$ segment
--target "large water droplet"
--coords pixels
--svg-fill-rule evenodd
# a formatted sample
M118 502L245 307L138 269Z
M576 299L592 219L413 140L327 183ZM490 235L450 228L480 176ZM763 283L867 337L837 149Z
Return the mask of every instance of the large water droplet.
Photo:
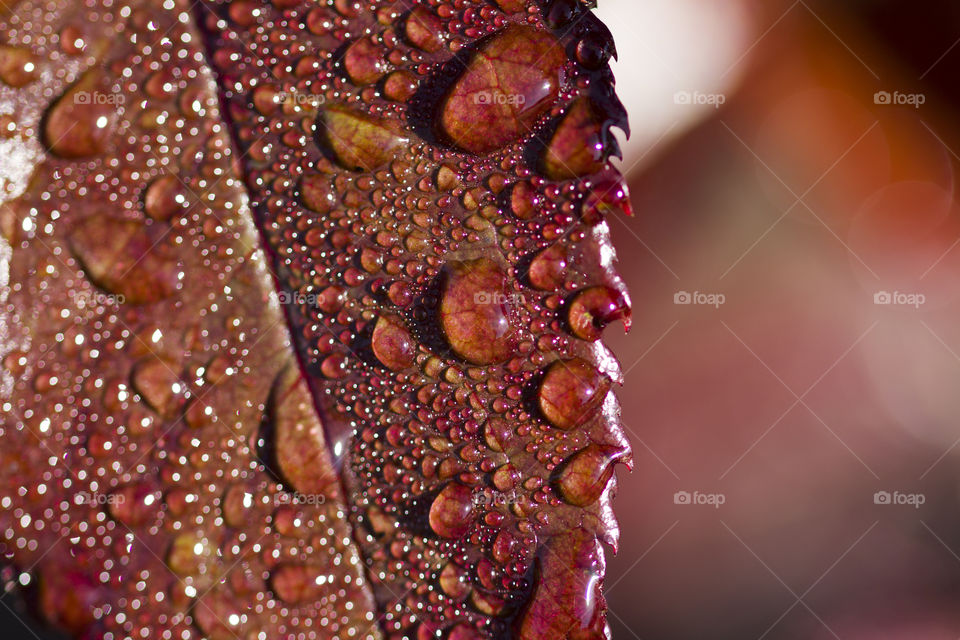
M458 482L451 482L438 494L431 505L429 512L429 521L431 529L441 537L450 538L459 538L469 530L472 523L473 502L471 488Z
M330 454L328 450L323 426L315 409L309 388L298 367L290 365L281 372L274 385L271 400L271 417L274 429L276 460L279 472L292 487L304 495L335 495L338 478L330 472ZM342 452L333 452L338 458Z
M619 453L618 449L592 444L578 452L565 461L557 478L556 483L558 490L565 501L576 506L585 507L599 499L612 475L616 458Z
M568 321L572 331L576 336L585 340L594 341L600 338L603 330L609 323L617 319L622 319L628 330L630 326L630 303L625 294L606 286L594 286L579 292L570 303L568 314Z
M558 243L548 247L535 256L530 265L528 275L531 284L538 289L546 291L552 291L557 289L563 284L566 273L567 261L567 253L563 245Z
M336 106L332 106L324 109L320 114L317 122L319 142L324 145L338 163L345 168L355 170L371 171L387 163L397 152L398 148L406 144L407 140L394 122L358 112L352 109Z
M5 84L17 88L25 86L34 81L37 76L37 62L35 57L27 48L5 45L0 45L0 78Z
M416 92L419 85L417 76L407 71L402 70L390 73L387 77L384 83L384 95L391 100L399 102L403 102L411 98Z
M440 125L445 136L453 143L463 149L475 153L485 153L502 147L527 133L530 128L549 108L558 94L561 70L568 59L553 34L527 26L510 26L484 44L474 55L464 72L449 91L441 107Z
M96 604L103 601L104 594L92 578L79 571L69 570L57 565L45 564L38 569L38 585L37 604L46 621L62 629L78 635L86 630L95 619L93 611Z
M358 85L365 85L374 83L382 77L385 71L383 62L384 52L369 38L361 38L349 46L344 54L343 62L345 70L352 81Z
M372 349L378 360L391 370L398 371L408 367L413 363L416 352L416 344L409 332L400 320L384 316L378 319L374 328L371 340Z
M435 52L443 48L443 41L440 36L443 30L439 18L431 11L423 6L418 6L409 13L405 21L405 36L415 46L427 52Z
M463 569L451 561L442 570L439 577L439 583L443 592L455 600L458 600L466 597L470 590L466 573Z
M542 380L538 394L538 402L543 415L551 424L560 429L568 430L587 422L599 409L611 385L611 380L583 359L575 358L567 361L557 360L548 368Z
M580 527L550 539L538 555L539 570L534 591L520 619L516 636L517 640L539 640L543 638L606 638L604 615L598 615L598 609L602 608L601 581L605 568L604 552L595 536Z
M242 609L233 602L230 596L219 590L206 593L199 597L191 612L194 623L203 633L205 640L236 640L243 637L243 626L242 622L245 616L241 616Z
M478 630L464 623L459 623L452 628L448 636L447 635L448 640L481 640L486 636Z
M554 132L544 156L543 165L545 176L555 180L561 180L579 177L600 171L605 166L606 154L603 139L603 124L597 114L589 98L578 98L570 107Z
M527 4L526 0L494 0L494 3L501 8L504 12L511 13L516 13L524 10L527 8Z
M513 355L515 344L515 335L510 320L509 296L506 291L507 278L502 269L490 259L479 258L471 261L451 261L446 268L440 310L441 325L449 343L456 354L474 364L490 364L504 361Z
M103 91L95 71L89 71L73 85L51 106L46 115L44 130L44 141L48 149L56 155L63 158L76 159L97 155L105 151L113 133L117 118L116 101L113 95Z
M254 493L246 486L239 484L235 484L230 486L224 494L221 503L221 509L223 513L225 521L230 527L241 527L249 521L255 502Z
M159 246L153 236L141 222L115 218L104 215L94 215L80 222L74 229L70 237L71 249L85 271L95 284L111 293L122 296L118 301L136 304L154 302L170 296L177 290L177 263L165 257L163 247Z

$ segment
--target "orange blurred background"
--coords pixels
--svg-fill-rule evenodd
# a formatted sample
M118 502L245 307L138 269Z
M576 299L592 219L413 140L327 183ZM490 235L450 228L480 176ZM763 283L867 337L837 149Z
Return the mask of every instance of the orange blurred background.
M957 639L960 633L960 223L955 181L960 144L956 124L960 106L960 6L950 3L693 0L603 0L598 11L614 32L620 55L614 70L635 131L621 164L630 181L636 218L610 220L621 268L634 300L634 326L627 336L612 326L606 337L627 374L620 397L636 460L634 473L620 472L615 506L623 530L619 554L608 559L607 597L617 640Z

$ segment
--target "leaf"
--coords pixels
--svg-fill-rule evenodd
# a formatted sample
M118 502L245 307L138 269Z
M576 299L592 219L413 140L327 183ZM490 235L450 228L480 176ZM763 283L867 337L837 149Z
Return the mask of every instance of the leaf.
M575 10L503 1L436 4L416 1L212 0L100 4L23 0L0 20L5 38L0 55L0 262L0 402L3 416L0 478L0 527L4 552L42 618L78 637L337 638L602 638L606 632L602 598L603 542L615 547L618 533L610 510L614 464L630 460L610 382L621 382L617 364L597 340L609 320L629 320L629 298L613 269L605 213L627 205L624 182L607 164L606 129L622 114L605 61L613 45Z

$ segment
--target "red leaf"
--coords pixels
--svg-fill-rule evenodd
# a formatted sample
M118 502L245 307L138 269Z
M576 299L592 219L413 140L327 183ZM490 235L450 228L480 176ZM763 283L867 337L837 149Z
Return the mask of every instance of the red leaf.
M629 300L611 266L605 211L626 204L622 179L607 166L608 114L619 114L605 60L612 45L589 29L559 24L576 16L513 0L455 3L317 0L153 0L134 4L23 0L0 18L7 42L0 49L0 99L13 111L0 122L0 402L3 412L0 481L0 522L10 581L35 584L40 615L79 637L338 638L584 638L604 636L601 541L617 544L610 508L614 464L630 456L609 387L620 371L597 340L608 321L629 317Z

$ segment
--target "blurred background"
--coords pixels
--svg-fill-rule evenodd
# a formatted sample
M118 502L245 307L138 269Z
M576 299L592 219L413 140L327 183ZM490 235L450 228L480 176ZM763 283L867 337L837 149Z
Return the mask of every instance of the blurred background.
M954 2L767 0L601 0L598 12L613 31L620 54L614 70L634 128L621 167L629 177L636 217L610 220L624 277L634 298L634 327L628 335L609 328L607 338L627 374L620 396L636 459L633 473L620 472L616 509L623 530L619 554L609 558L606 591L616 640L957 639L960 635L960 276L960 211L955 190L960 102L960 7Z

